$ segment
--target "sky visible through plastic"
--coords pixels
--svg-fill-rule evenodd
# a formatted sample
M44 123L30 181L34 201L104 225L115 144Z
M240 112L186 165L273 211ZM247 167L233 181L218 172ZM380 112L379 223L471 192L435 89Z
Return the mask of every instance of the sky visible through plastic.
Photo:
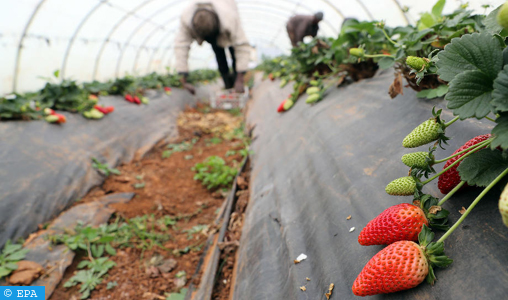
M19 92L33 91L42 87L45 81L38 76L49 77L57 69L64 78L87 82L94 80L104 81L129 74L144 75L155 71L161 73L174 66L173 43L179 24L180 13L186 5L187 0L0 0L0 80L0 96L14 91ZM324 20L320 24L319 36L336 37L344 18L353 17L362 20L384 20L388 26L414 24L422 12L429 11L436 1L383 0L236 0L244 28L251 44L256 47L256 55L260 59L262 55L272 56L290 53L290 44L285 27L287 21L293 14L312 14L318 11L324 12ZM205 43L201 47L194 43L191 48L189 64L191 69L216 68L215 57L210 46ZM479 13L487 13L504 2L499 0L469 1L469 7ZM466 1L448 0L444 12L449 13ZM481 8L484 4L492 5L488 10Z

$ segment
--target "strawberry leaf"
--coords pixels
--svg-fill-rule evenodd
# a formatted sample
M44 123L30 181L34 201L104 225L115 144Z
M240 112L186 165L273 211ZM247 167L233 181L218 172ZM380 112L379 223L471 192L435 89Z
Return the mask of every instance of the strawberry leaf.
M502 113L501 116L496 119L497 124L492 131L492 133L495 137L491 144L492 149L499 146L504 150L508 149L508 113Z
M381 58L378 62L379 68L385 70L383 69L388 69L394 66L395 62L395 59L392 57L387 57L389 56Z
M499 6L499 7L494 10L485 18L483 22L485 26L485 31L492 34L496 34L500 33L503 29L503 27L497 23L497 15L502 5Z
M490 103L492 99L493 80L484 73L478 70L469 70L458 74L449 84L449 89L445 98L448 102L447 107L453 110L454 115L459 115L461 120L468 118L475 117L480 119L488 115L492 111L492 107Z
M508 155L498 150L485 149L477 152L464 159L457 169L462 180L467 181L468 184L473 186L475 185L485 187L488 185L508 167Z
M450 82L458 75L465 71L472 70L477 70L485 74L487 78L493 81L497 76L503 65L502 48L497 38L487 33L475 33L465 35L460 38L454 38L438 55L439 59L437 63L438 69L437 73L442 80Z
M492 95L493 99L492 104L497 112L504 112L508 111L508 101L505 100L508 98L508 65L506 65L504 69L500 72L498 76L494 82L493 88L494 88Z

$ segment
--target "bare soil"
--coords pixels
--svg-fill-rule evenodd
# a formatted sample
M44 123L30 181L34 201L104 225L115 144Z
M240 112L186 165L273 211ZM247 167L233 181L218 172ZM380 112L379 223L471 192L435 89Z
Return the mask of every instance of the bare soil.
M169 158L162 158L162 153L168 149L165 145L158 145L142 159L119 167L121 175L109 177L102 186L91 191L81 202L95 201L106 194L124 192L133 192L137 194L128 204L115 204L116 216L127 218L152 214L157 218L169 215L180 218L175 227L169 229L170 241L163 245L165 249L158 247L145 251L134 248L117 249L117 256L110 257L117 265L110 270L107 276L91 295L90 299L165 299L169 293L178 291L181 287L177 287L176 272L186 271L186 288L189 284L203 251L201 247L207 239L207 232L195 234L191 239L185 230L197 225L209 225L208 232L213 231L213 222L225 200L226 192L207 190L200 182L193 179L195 172L191 170L194 165L215 154L225 159L228 165L239 167L242 157L237 154L226 157L227 150L239 150L243 148L242 142L231 137L231 132L240 126L243 118L223 111L216 111L202 105L195 109L187 109L178 120L179 138L171 143L179 143L197 138L199 139L190 150L171 154ZM68 269L62 281L51 297L52 300L79 299L78 287L64 288L63 284L75 273L77 264L84 256L78 256ZM151 267L149 261L157 257L176 260L176 267L166 274ZM179 254L176 250L191 247L189 253ZM116 282L117 286L108 290L107 282ZM144 187L135 189L134 184L145 183Z

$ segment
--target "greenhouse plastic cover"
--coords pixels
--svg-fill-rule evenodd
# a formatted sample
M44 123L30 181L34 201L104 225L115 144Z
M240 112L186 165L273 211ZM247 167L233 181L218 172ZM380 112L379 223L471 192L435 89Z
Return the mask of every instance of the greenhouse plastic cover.
M366 263L384 247L359 245L357 237L366 224L389 206L412 201L412 197L397 197L386 195L385 186L394 179L405 176L409 170L400 160L402 155L410 152L427 150L426 145L414 150L402 148L402 140L412 129L430 117L432 106L443 107L445 103L441 100L416 99L414 90L404 89L404 95L391 100L386 92L394 77L391 70L383 74L342 88L329 90L323 100L312 107L300 99L291 110L282 114L276 112L275 108L292 90L290 86L280 90L277 82L266 81L254 89L247 122L254 127L252 149L251 193L238 254L234 299L273 299L324 299L330 284L335 284L331 299L353 299L352 284ZM500 189L495 187L474 209L467 218L445 242L445 254L454 260L447 269L435 268L438 280L434 286L424 283L413 289L393 294L374 296L368 299L505 299L508 285L508 229L504 225L497 207ZM466 120L449 127L446 135L452 137L446 151L437 151L438 157L446 157L473 137L491 131L489 121ZM482 190L473 188L453 196L442 207L450 211L451 225L459 218L461 207L467 207ZM442 197L437 188L437 182L424 187L424 191L436 197ZM296 265L293 261L302 253L308 258ZM454 117L448 112L444 112L444 119L449 120ZM299 290L304 285L307 291Z
M143 75L154 71L163 72L174 65L173 43L179 24L179 16L188 1L184 0L0 0L0 69L0 95L12 92L26 92L41 88L46 82L38 76L47 76L60 69L62 77L79 81L108 80L130 74ZM362 20L385 20L388 26L415 24L421 12L430 11L435 1L387 0L353 0L349 1L329 0L236 0L245 31L251 43L256 49L257 60L263 55L289 54L290 44L285 27L287 21L293 14L312 14L318 11L324 12L324 20L320 24L319 36L336 37L344 18L353 17ZM215 57L209 45L198 46L194 43L191 50L190 67L196 69L216 66ZM470 1L470 8L481 14L505 2L500 0L476 0ZM448 0L444 12L452 12L462 1ZM487 10L481 8L485 4L493 5Z

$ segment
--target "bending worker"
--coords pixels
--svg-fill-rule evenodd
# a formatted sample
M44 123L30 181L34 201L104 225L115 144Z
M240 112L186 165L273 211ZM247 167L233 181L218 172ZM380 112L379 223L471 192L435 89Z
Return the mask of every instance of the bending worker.
M297 47L298 42L303 42L304 37L309 36L316 37L317 33L319 29L319 23L323 18L323 13L319 12L313 15L296 15L290 18L287 24L287 31L293 47Z
M175 41L175 48L176 68L178 73L183 75L181 80L184 87L193 94L195 93L195 88L185 80L188 74L188 62L190 46L195 39L200 46L205 41L211 45L217 60L219 71L224 81L226 89L234 88L237 93L244 93L244 75L248 68L251 47L242 28L237 7L234 0L190 0L191 4L185 8L181 16L180 28ZM232 74L230 71L226 57L226 47L230 53L232 60Z

